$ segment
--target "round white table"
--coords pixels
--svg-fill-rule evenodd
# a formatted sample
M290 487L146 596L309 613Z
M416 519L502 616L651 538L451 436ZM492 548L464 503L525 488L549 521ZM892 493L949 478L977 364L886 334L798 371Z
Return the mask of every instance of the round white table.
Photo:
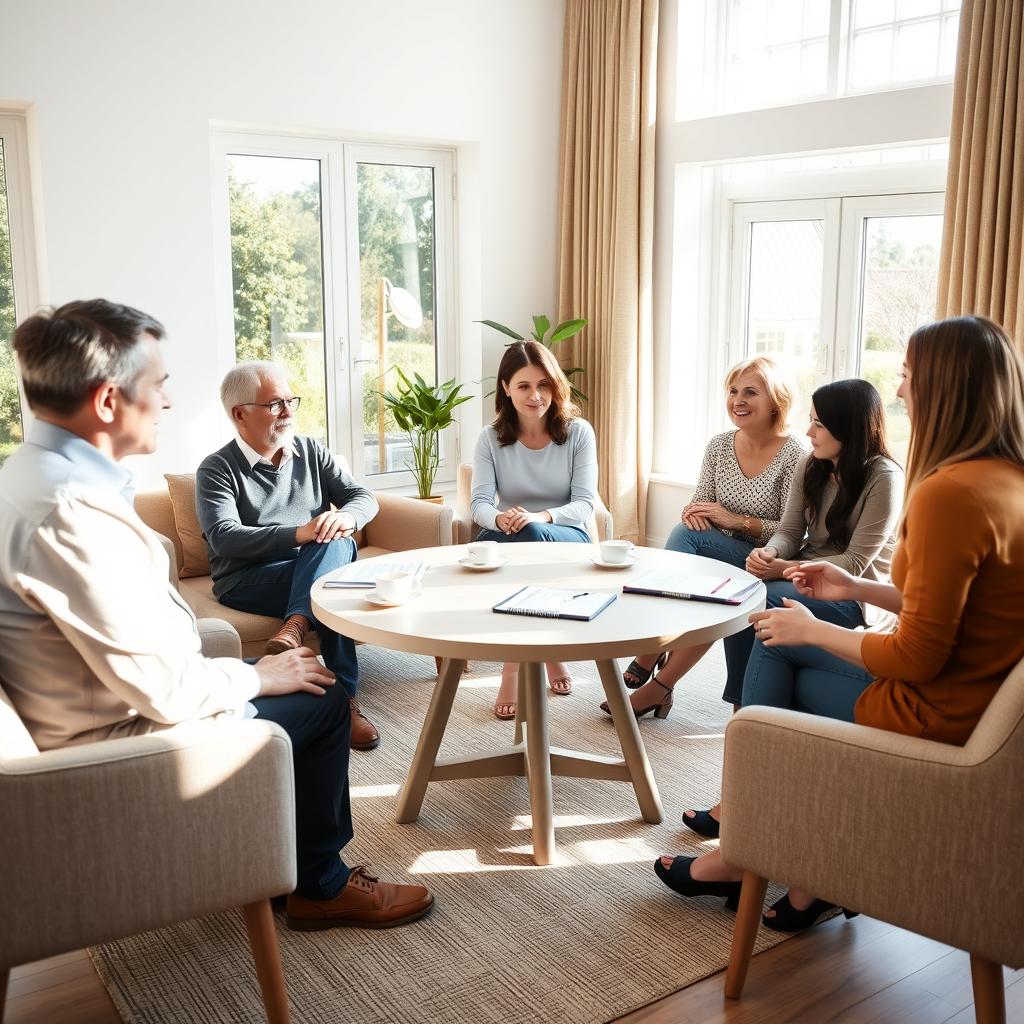
M508 562L492 572L473 571L456 564L467 555L464 544L379 555L380 562L421 560L427 564L421 596L393 608L370 605L361 590L325 589L326 575L311 589L312 609L321 622L356 641L444 659L398 807L397 820L402 823L417 820L429 782L504 776L526 776L529 784L535 863L550 864L555 852L551 775L631 782L644 821L658 824L664 817L659 795L616 659L717 640L745 629L749 613L763 609L766 594L762 585L739 606L621 593L624 584L653 568L747 577L743 570L712 560L651 548L635 548L636 563L618 571L596 567L597 546L567 543L501 544L500 554ZM491 752L441 760L436 759L466 661L473 660L520 662L514 744ZM622 750L621 759L550 747L543 662L595 660ZM590 622L494 613L492 607L527 584L618 593L617 599Z

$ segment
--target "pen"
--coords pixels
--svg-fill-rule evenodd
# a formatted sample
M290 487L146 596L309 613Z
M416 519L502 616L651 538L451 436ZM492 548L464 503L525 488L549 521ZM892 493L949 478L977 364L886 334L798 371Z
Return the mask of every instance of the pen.
M580 592L582 593L573 594L571 599L575 599L579 597L585 596L589 596L589 592Z

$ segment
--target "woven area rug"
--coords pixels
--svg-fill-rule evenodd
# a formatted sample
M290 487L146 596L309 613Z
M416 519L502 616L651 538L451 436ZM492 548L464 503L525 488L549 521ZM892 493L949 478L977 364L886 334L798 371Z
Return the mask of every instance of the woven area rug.
M495 779L431 784L417 824L395 824L395 799L410 762L434 681L432 660L363 646L358 650L363 673L361 704L384 738L376 752L352 755L350 776L356 837L344 853L348 863L369 862L385 880L417 879L431 888L437 899L432 915L408 927L384 931L348 930L292 934L278 917L282 955L294 1020L303 1024L409 1024L432 1021L460 1024L551 1022L597 1024L616 1018L725 967L735 918L716 899L682 900L666 889L651 870L656 856L665 852L696 853L712 847L679 823L684 807L707 807L717 795L726 707L719 698L725 669L717 647L679 689L676 705L667 721L643 720L641 727L667 816L660 827L644 824L628 784L554 778L554 809L559 861L539 868L530 859L529 804L525 779ZM98 971L125 1021L224 1024L264 1020L240 911L202 918L91 950ZM609 755L619 752L610 720L597 709L603 696L594 664L573 664L574 693L549 699L551 743ZM500 666L474 662L460 689L441 754L463 753L511 740L512 726L492 717ZM781 939L761 929L758 950Z

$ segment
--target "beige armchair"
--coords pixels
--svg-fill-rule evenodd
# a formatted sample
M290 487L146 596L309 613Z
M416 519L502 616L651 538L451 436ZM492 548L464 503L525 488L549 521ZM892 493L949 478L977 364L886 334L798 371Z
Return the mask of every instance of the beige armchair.
M276 633L281 624L280 619L229 609L213 596L207 549L195 510L195 474L167 475L167 487L140 492L135 499L136 511L146 524L173 543L177 587L198 617L217 617L227 620L237 631L241 639L243 656L261 656L268 639ZM393 551L452 544L452 509L445 505L438 505L384 492L374 492L380 512L356 537L360 558L366 558ZM316 650L317 638L311 633L306 642Z
M778 709L750 707L739 712L726 727L721 848L724 859L746 871L724 994L732 999L740 997L760 919L767 879L814 893L818 897L970 952L977 1021L987 1023L1006 1019L1001 965L1024 967L1024 887L1021 868L1024 832L1020 793L1024 792L1024 665L1021 661L1002 685L966 745L958 747Z
M40 752L0 686L0 806L4 810L0 836L0 1021L11 967L241 905L269 1022L283 1024L289 1020L283 976L269 898L294 889L296 875L293 776L290 740L275 723L221 717L153 733ZM200 623L205 653L211 656L240 656L238 637L223 621Z
M471 509L472 475L472 464L464 463L459 465L457 475L457 491L455 517L453 528L455 543L464 544L474 539L479 528L472 520ZM598 494L595 501L594 515L586 527L593 542L614 539L613 523L611 515Z

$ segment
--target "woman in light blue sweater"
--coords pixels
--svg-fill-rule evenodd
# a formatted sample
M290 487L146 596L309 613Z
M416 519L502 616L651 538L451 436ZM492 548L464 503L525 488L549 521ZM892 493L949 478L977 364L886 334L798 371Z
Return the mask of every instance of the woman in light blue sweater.
M482 431L475 449L471 517L481 528L477 539L504 542L534 541L591 542L586 527L593 514L598 472L595 435L572 401L568 381L548 349L534 340L509 345L499 365L495 396L496 420ZM495 706L497 718L514 719L517 664L506 663ZM549 686L555 694L569 694L573 684L568 670L563 663L549 663L546 667Z

